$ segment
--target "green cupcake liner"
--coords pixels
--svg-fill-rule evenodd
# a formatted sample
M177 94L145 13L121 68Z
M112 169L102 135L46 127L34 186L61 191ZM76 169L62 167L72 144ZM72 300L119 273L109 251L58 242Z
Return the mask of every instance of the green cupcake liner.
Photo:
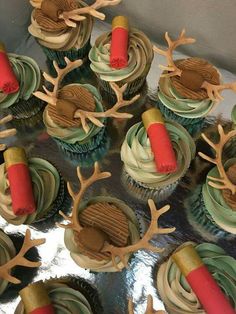
M166 119L169 119L175 121L185 127L191 136L195 135L199 132L201 131L201 130L204 126L205 122L205 118L199 118L193 119L189 118L185 118L177 115L172 111L164 105L160 102L162 101L157 101L156 103L156 107L159 108L162 113Z
M41 45L42 48L45 54L49 60L53 61L55 60L60 67L65 67L66 65L64 58L65 57L66 57L72 61L78 60L79 59L83 59L88 56L88 54L91 48L90 39L89 37L89 39L85 45L81 48L79 49L73 48L67 51L54 50L43 46Z
M166 200L174 191L178 185L180 181L180 179L173 183L166 186L167 187L159 188L151 188L147 186L143 183L136 181L127 173L124 167L123 167L122 171L121 180L122 184L126 187L128 187L128 193L130 193L133 197L138 199L146 203L150 198L154 200L156 202L160 202Z
M10 114L13 115L13 118L18 120L22 119L26 119L30 118L34 116L38 113L45 107L46 103L43 101L39 99L34 96L32 96L27 100L21 100L16 103L13 105L7 108L2 111L6 114Z
M124 93L124 98L129 99L135 95L136 94L138 94L138 92L143 86L146 82L146 76L142 77L141 77L130 83L128 83L127 87ZM106 93L111 94L114 98L116 97L114 92L109 83L109 82L102 80L97 76L98 84L99 84L99 88L103 89ZM121 86L125 84L125 80L123 83L123 81L121 82L114 82L118 85Z
M21 133L21 135L24 134L28 135L29 133L34 132L35 132L36 127L39 131L40 130L45 128L43 121L43 116L44 106L38 113L31 117L27 119L14 119L8 123L9 125L10 126L17 129L17 131Z
M110 147L110 138L109 138L105 127L101 128L100 132L95 136L87 143L83 144L78 143L72 144L65 143L58 139L54 138L60 148L68 159L73 162L82 167L89 167L94 164L94 162L99 160L103 158L108 151Z
M230 237L233 235L222 229L216 224L211 216L207 210L203 197L202 190L202 186L198 186L195 190L189 197L186 203L187 211L189 211L191 215L190 218L190 223L192 218L197 224L198 224L205 230L211 234L217 237L222 238L230 236Z
M60 184L58 194L52 205L50 207L46 213L44 212L42 216L39 215L37 219L31 224L34 225L38 225L36 224L50 218L56 214L59 210L63 210L67 209L71 202L71 198L69 195L66 184L64 180L60 174Z

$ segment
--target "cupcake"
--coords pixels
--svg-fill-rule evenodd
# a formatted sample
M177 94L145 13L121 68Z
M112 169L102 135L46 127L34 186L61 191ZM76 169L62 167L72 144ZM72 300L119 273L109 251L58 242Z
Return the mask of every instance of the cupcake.
M3 113L10 114L16 119L26 119L31 118L41 111L44 106L44 102L41 100L36 98L33 93L40 88L41 80L41 73L39 68L36 62L32 58L25 56L9 53L8 57L14 73L19 84L19 89L15 92L9 93L9 94L1 90L0 91L0 111Z
M147 306L146 310L144 314L166 314L166 312L161 310L156 311L155 309L154 311L153 304L153 299L151 295L148 295L147 300ZM129 300L128 309L128 314L134 314L134 310L132 300Z
M222 98L220 92L225 89L231 89L236 91L236 83L226 84L221 84L220 75L219 71L211 64L206 60L194 57L173 61L173 52L176 47L187 44L194 43L195 39L185 37L185 30L183 30L177 40L172 40L166 32L165 37L168 44L168 49L164 51L154 46L154 51L166 57L168 63L167 66L160 66L164 71L159 81L158 92L158 106L165 116L167 118L172 119L183 125L192 135L201 130L204 124L204 118L212 111Z
M127 19L122 16L118 16L113 19L112 26L112 32L108 32L98 37L95 42L89 53L89 58L91 62L90 67L97 77L100 86L102 90L111 95L114 95L114 91L111 88L110 82L114 82L120 86L127 84L127 88L124 96L128 98L137 93L138 93L145 83L153 58L153 54L152 45L150 41L144 33L134 28L129 28ZM123 63L123 65L115 67L111 62L111 44L114 32L117 28L122 29L120 28L126 29L128 36L128 41L126 49L127 51L127 63ZM117 40L117 46L125 45L125 42L121 41L123 37L120 35Z
M22 282L13 275L13 269L18 266L22 266L32 268L41 266L41 262L35 262L31 261L24 257L27 252L32 248L40 245L44 243L46 239L39 239L31 240L31 235L30 230L27 230L25 236L24 241L20 250L17 254L16 249L10 237L1 230L0 231L0 243L1 241L0 250L0 296L7 288L9 283L15 284L19 284Z
M18 131L14 128L10 128L12 129L5 129L1 131L0 132L0 137L1 139L5 139L9 137L14 136L17 132ZM0 119L0 125L4 125L9 122L13 119L13 117L12 115L8 115L3 118ZM7 145L2 143L0 143L0 152L4 151L6 149ZM3 159L3 155L1 159L2 161Z
M215 152L215 158L212 158L200 152L199 155L204 159L215 165L209 172L203 185L198 186L189 196L185 204L186 209L189 216L190 223L199 225L203 230L207 231L211 234L219 237L232 236L236 234L236 203L235 194L236 190L235 171L236 160L235 155L231 156L227 156L227 159L224 158L224 148L236 134L235 130L230 131L229 133L225 133L221 125L219 125L218 128L220 138L217 144L214 143L203 134L205 140Z
M44 311L48 313L63 314L73 314L77 313L100 314L104 313L100 302L98 294L95 288L93 287L82 278L64 277L66 278L51 279L45 282L40 281L29 285L20 291L21 300L14 313L17 314L22 314L37 311Z
M78 0L32 0L31 3L34 8L31 17L31 24L29 27L30 34L35 37L37 41L50 61L56 61L60 67L66 65L64 57L68 58L72 61L79 59L83 59L83 63L85 66L87 60L87 56L90 49L90 39L93 26L93 16L103 20L105 19L105 15L98 11L96 11L102 7L118 4L121 0L100 1L100 0L95 1L90 7L85 2Z
M136 123L129 129L121 148L121 159L124 164L122 179L123 185L128 186L128 190L131 195L140 200L145 201L150 197L156 201L162 201L169 197L173 192L182 178L183 178L189 167L192 159L195 157L195 145L193 140L185 128L172 120L164 120L165 126L168 132L169 136L174 152L177 164L177 167L174 171L158 172L154 156L149 137L145 128L143 122ZM155 115L157 110L152 108L148 110L153 117ZM154 135L158 137L158 129Z
M158 270L157 279L157 288L162 300L164 303L168 312L172 314L188 314L186 313L202 314L206 313L196 295L191 288L185 277L171 257L166 262L162 264ZM235 285L236 267L236 260L232 257L227 255L227 253L221 248L215 244L207 243L198 244L190 242L186 242L177 249L177 251L191 244L194 246L196 251L207 268L230 303L233 311L227 313L234 313L233 309L236 309L236 289ZM202 284L202 288L205 289L205 294L211 297L210 293L207 290L207 284Z
M55 85L52 93L45 89L46 94L39 92L34 93L36 96L49 102L44 112L43 118L48 134L56 141L58 145L69 159L74 161L81 166L90 166L96 161L102 158L108 150L110 141L107 135L105 124L108 117L119 118L131 118L131 114L117 112L120 108L131 104L140 96L138 95L126 102L123 98L123 94L126 86L119 87L114 83L110 83L117 96L117 102L113 107L107 110L104 109L101 96L94 86L87 84L69 84L60 88L60 82L66 74L81 64L81 60L72 62L65 58L67 65L64 69L59 69L55 62L55 65L58 75L55 79L44 73L46 79Z
M68 197L65 183L61 176L55 167L46 160L39 158L27 158L23 148L16 147L12 147L4 152L5 163L0 165L0 196L1 200L0 209L0 215L9 223L15 225L27 224L28 225L47 219L56 213L61 208L62 210Z
M68 225L58 224L61 227L65 228L65 244L73 260L81 267L96 272L113 272L120 271L128 265L128 261L132 253L140 249L147 249L156 252L160 252L164 250L153 246L149 242L154 235L160 233L172 233L176 228L165 228L163 229L158 227L158 217L168 210L170 206L166 206L159 210L156 209L153 200L149 200L149 204L151 212L151 222L147 231L140 240L139 223L133 210L122 201L112 197L100 196L89 199L86 203L80 203L83 195L88 187L93 183L99 180L107 178L111 175L109 172L101 172L97 162L95 166L92 176L87 179L82 178L79 166L77 170L81 185L80 189L77 194L73 192L69 183L69 191L74 201L71 218L61 213L64 219L70 222Z

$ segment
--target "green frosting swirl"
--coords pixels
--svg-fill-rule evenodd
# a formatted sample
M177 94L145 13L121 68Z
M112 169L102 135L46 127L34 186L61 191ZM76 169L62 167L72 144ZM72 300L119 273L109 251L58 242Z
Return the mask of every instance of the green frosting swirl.
M158 271L157 278L157 287L161 297L169 313L174 314L189 314L187 313L201 314L206 313L203 309L195 294L192 291L185 278L171 258L169 260L161 265ZM232 257L227 255L225 251L217 245L208 243L203 243L199 245L192 243L195 246L196 250L206 266L233 306L236 310L236 288L235 284L236 272L236 260ZM191 243L192 242L187 242L180 247L182 247Z
M0 229L0 266L5 264L9 261L16 255L16 251L13 243L9 237L2 231ZM0 295L4 292L7 287L8 283L8 281L6 281L0 278Z
M52 303L55 313L56 314L73 314L77 313L82 314L93 314L91 307L88 301L82 293L72 288L60 281L56 282L45 283L47 288L49 297ZM15 311L15 314L23 314L25 313L23 305L21 301Z
M205 207L209 214L218 226L219 226L223 229L231 233L236 234L236 211L231 208L226 202L222 194L221 190L214 188L207 183L211 180L207 178L202 190ZM213 177L220 178L219 173L216 166L207 174ZM226 169L236 163L236 158L231 158L233 159L228 160L225 165Z
M39 88L41 80L41 75L40 70L36 62L30 57L13 54L8 54L9 59L20 86L19 90L15 93L6 95L0 91L0 110L5 109L11 106L21 100L27 100L31 97L33 92L35 92Z
M165 125L169 133L174 150L176 154L178 168L176 172L164 174L157 172L153 154L151 149L150 142L145 129L141 122L134 125L129 129L121 148L121 159L124 163L125 171L135 180L153 188L161 188L175 182L182 177L183 177L196 153L195 145L193 140L185 128L173 121L165 121Z
M233 108L232 112L231 113L231 119L234 125L234 129L236 126L236 104Z
M196 100L183 98L183 96L179 95L172 85L170 78L165 77L160 79L159 83L159 87L158 96L160 100L166 107L172 111L177 115L186 118L190 118L192 119L204 117L212 110L215 104L216 103L208 98L203 100Z
M89 122L89 132L86 134L82 126L76 127L63 127L56 124L52 119L48 113L47 107L44 112L43 117L44 123L47 129L48 134L65 142L70 144L74 144L78 142L82 144L87 142L99 132L101 128ZM74 86L79 85L85 88L93 94L95 100L96 108L96 112L102 112L104 111L102 103L102 99L97 89L91 85L87 84L71 84L67 86ZM105 119L100 119L101 123L105 121Z
M0 215L8 222L15 225L30 224L45 217L49 213L54 202L58 194L60 183L60 177L58 172L56 168L51 164L47 161L39 158L30 158L28 161L29 168L33 186L33 191L36 204L36 210L33 214L17 216L13 214L12 207L12 203L10 194L9 189L9 183L7 177L7 173L5 168L5 164L0 165L0 197L1 201L0 208Z
M116 82L121 81L125 79L125 83L129 83L143 76L147 75L150 68L153 57L152 45L150 41L143 32L133 28L130 29L129 36L128 63L128 66L122 69L117 69L111 68L110 63L110 52L111 32L106 33L97 38L95 45L91 49L89 54L89 58L91 62L90 68L103 80L109 82L113 81Z
M65 244L67 248L70 252L71 257L75 262L77 264L81 267L87 269L97 272L117 272L117 268L113 266L111 258L105 260L99 261L95 259L92 259L87 256L83 254L83 252L76 244L74 240L74 230L67 228L69 229L65 229L65 234L64 238ZM139 224L133 210L129 207L123 202L117 199L109 197L104 197L100 196L102 197L97 197L92 199L87 203L82 206L78 209L78 213L82 212L88 205L99 202L107 202L115 205L120 208L128 220L129 236L129 241L128 245L134 244L140 239L139 228ZM124 265L121 260L117 257L116 262L120 269L124 268ZM128 260L131 254L127 254L125 257L126 260ZM110 223L115 224L115 220Z

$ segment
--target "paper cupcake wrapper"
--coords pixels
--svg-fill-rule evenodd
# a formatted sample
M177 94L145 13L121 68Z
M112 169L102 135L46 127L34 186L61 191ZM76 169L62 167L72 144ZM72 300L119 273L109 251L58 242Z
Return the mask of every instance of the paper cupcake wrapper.
M189 218L191 223L191 219L192 219L205 230L209 232L211 234L219 238L232 236L233 235L224 230L219 227L215 222L209 213L205 205L202 192L202 187L199 187L195 189L195 190L189 198L186 203L187 210L190 214Z
M16 128L18 132L24 133L28 133L36 130L31 130L36 128L39 129L44 129L43 116L44 106L40 111L29 119L13 119L10 123L9 121L9 126Z
M56 214L59 210L65 210L69 205L70 207L71 199L67 190L67 188L66 184L61 175L60 176L60 184L58 194L52 205L49 207L48 211L41 214L42 215L37 216L36 220L32 223L32 225L36 224L50 218Z
M169 119L175 121L180 124L186 128L190 135L195 135L199 132L201 131L201 130L204 126L205 122L205 118L197 118L193 119L189 118L186 118L179 116L172 111L164 105L162 104L160 100L156 102L156 107L159 108L162 113L166 119Z
M129 193L134 197L144 202L147 202L149 198L153 199L156 202L160 202L166 200L174 191L178 185L181 179L177 180L177 181L162 188L151 188L147 186L143 183L136 181L126 172L125 168L123 168L122 173L121 179L122 183L125 187L128 187L128 193Z
M142 77L141 77L130 83L128 83L127 87L124 93L124 97L129 99L135 95L136 94L138 94L138 91L142 88L146 81L146 76ZM99 76L97 74L97 81L98 79L99 88L102 89L107 93L112 95L114 99L116 97L115 94L108 81L101 80ZM122 82L115 82L117 85L121 86L125 84L127 82L123 81L120 81Z
M27 100L21 100L16 103L13 105L5 109L4 108L4 113L13 115L14 119L27 119L32 117L38 113L44 108L46 104L41 100L35 97L36 96L32 96Z
M94 164L94 162L99 160L103 158L108 151L110 147L110 138L109 138L105 127L103 127L98 134L91 139L88 143L82 144L78 143L72 144L65 143L58 139L54 138L60 148L68 159L73 162L82 167L89 167Z
M49 60L53 61L55 60L58 64L60 66L65 67L66 65L64 58L65 57L67 57L69 60L74 61L79 59L83 59L88 56L88 54L91 48L90 41L90 37L89 39L85 45L81 48L79 49L73 48L67 51L54 50L49 48L47 48L41 45L42 48L45 54Z

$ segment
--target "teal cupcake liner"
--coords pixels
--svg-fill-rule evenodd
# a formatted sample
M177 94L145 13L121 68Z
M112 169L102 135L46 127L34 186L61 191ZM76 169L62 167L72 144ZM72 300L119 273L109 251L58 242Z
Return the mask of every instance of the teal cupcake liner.
M166 119L169 119L175 121L185 127L191 136L195 135L199 132L201 131L205 124L205 118L197 118L195 119L185 118L177 115L172 111L164 105L162 104L160 100L156 102L156 107L159 108L162 113Z
M230 237L228 236L232 237L232 234L231 234L226 231L222 229L216 224L211 216L207 210L203 197L202 190L202 186L198 186L194 191L189 197L186 202L185 206L187 210L190 214L189 218L190 220L190 224L192 219L206 231L215 236L219 238Z
M128 193L130 193L133 197L138 199L146 203L150 198L152 199L156 202L160 202L165 200L169 197L170 197L178 185L180 181L180 179L173 183L166 186L167 187L159 188L151 188L144 184L133 179L126 171L124 167L123 168L121 177L121 181L124 187L128 187Z
M8 108L4 109L4 113L13 115L13 118L18 120L22 119L26 119L30 118L34 116L42 110L45 106L46 105L45 102L39 99L34 96L32 96L27 100L21 100L16 103Z
M60 174L60 184L58 194L56 198L53 203L45 214L41 217L39 216L40 217L31 224L37 226L37 223L41 222L52 217L53 216L60 210L62 210L62 211L66 209L70 206L71 202L71 198L69 195L66 184L64 180Z
M90 39L89 37L89 39L85 45L81 48L79 49L73 48L67 51L54 50L43 46L41 45L42 48L45 54L49 60L53 61L55 60L60 67L65 67L66 65L64 58L65 57L67 57L69 60L74 61L79 59L83 59L88 56L88 54L91 48Z
M60 148L68 159L73 162L82 167L89 167L94 164L94 162L99 160L103 158L108 151L110 147L110 139L104 126L97 135L92 138L88 143L80 144L82 143L69 144L61 141L61 140L54 138Z
M124 98L129 99L132 97L136 94L138 94L138 92L143 86L146 82L146 76L143 76L130 83L128 83L127 87L124 93ZM111 94L114 98L116 97L114 92L109 83L109 82L102 80L97 76L99 87L99 88L103 89L106 93ZM123 82L114 82L118 85L121 86L125 84L125 82L121 81Z
M28 136L29 132L35 132L35 128L40 129L44 129L43 116L44 106L38 113L31 117L27 119L13 119L10 123L9 121L9 126L18 129L16 130L22 134L20 135L28 133L27 134Z

